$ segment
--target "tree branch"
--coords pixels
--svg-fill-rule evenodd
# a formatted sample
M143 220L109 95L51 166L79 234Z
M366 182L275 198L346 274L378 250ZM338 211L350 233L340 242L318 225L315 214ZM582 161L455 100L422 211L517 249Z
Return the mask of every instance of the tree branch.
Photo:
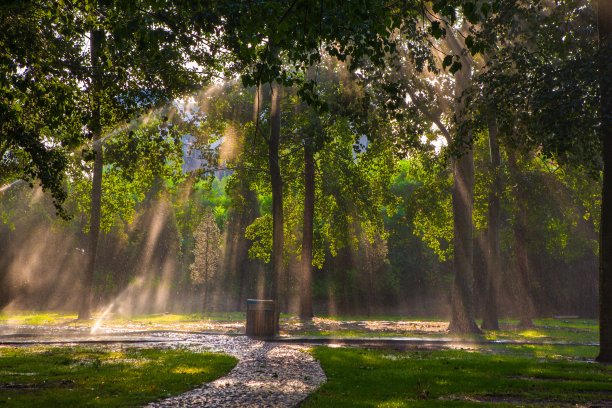
M451 144L452 140L452 136L446 127L442 123L439 115L435 115L431 112L414 92L409 88L407 88L407 92L415 106L438 128L445 138L448 144Z

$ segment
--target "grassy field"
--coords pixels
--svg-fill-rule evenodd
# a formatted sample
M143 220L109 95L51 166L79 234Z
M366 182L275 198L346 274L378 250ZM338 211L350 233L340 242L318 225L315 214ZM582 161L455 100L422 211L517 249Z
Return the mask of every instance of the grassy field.
M183 392L224 375L232 369L237 362L234 358L226 355L209 353L196 353L184 350L122 349L111 351L100 348L64 348L36 347L22 348L0 347L0 406L21 407L64 407L68 406L117 407L138 406L151 401Z
M169 313L159 314L137 315L128 317L116 316L110 316L103 321L110 325L123 325L132 323L153 324L173 324L205 322L235 322L244 321L245 317L245 313L237 312L212 312L205 314L198 313L188 314L173 314ZM78 315L73 313L26 311L19 311L10 313L0 312L0 324L25 325L83 325L89 323L77 320ZM98 315L94 315L94 322Z
M424 352L400 352L385 350L348 349L317 347L312 352L320 362L328 377L328 381L305 402L304 407L399 407L478 406L494 404L498 406L574 406L578 404L599 404L612 401L612 366L580 361L555 360L453 350Z
M320 317L306 325L290 315L283 315L281 322L284 333L295 336L453 338L457 339L456 350L408 352L317 347L312 351L327 373L329 381L305 403L306 407L342 407L467 406L495 404L499 406L567 406L612 403L612 368L591 362L598 352L598 326L596 320L573 318L546 318L534 320L535 328L520 329L514 319L501 320L502 330L486 332L478 336L452 336L445 331L447 323L439 319L416 319L382 316L374 318L356 317ZM70 405L131 406L185 390L223 374L236 363L232 358L216 355L196 355L183 351L127 350L112 352L93 349L37 348L31 349L0 348L0 408L6 401L11 406L59 406ZM212 313L208 314L161 314L125 317L111 316L104 325L144 330L159 329L228 331L243 332L245 313ZM94 321L77 321L75 314L23 312L10 315L0 314L0 324L7 325L64 326L89 327ZM465 340L490 340L489 344L474 344ZM531 342L535 344L512 344L507 341ZM116 385L111 379L120 377L122 381Z
M0 312L0 324L21 325L66 325L73 322L78 318L77 314L71 313L54 312L26 311L19 311L21 312L10 313Z
M447 322L436 318L426 318L420 319L395 316L332 316L316 317L311 324L303 324L293 316L282 314L281 319L281 333L290 336L341 337L349 338L360 337L372 338L387 337L425 337L429 338L452 337L462 339L508 341L590 343L598 343L598 326L596 320L575 318L543 318L534 320L535 327L527 329L517 328L517 320L505 319L500 321L501 331L488 331L479 336L451 336L446 331ZM243 333L246 316L244 312L212 312L204 314L158 314L130 316L107 316L102 323L105 327L123 327L138 330L163 329L194 331L213 331L237 333ZM77 314L52 312L26 312L0 313L0 324L11 325L90 327L95 324L96 318L89 321L77 321Z
M500 321L501 331L485 331L483 335L471 336L460 336L450 335L444 330L440 330L439 324L445 321L435 319L415 320L408 318L402 321L382 318L380 320L349 320L341 321L333 319L338 324L329 324L321 328L310 326L303 329L300 334L307 336L358 337L431 337L435 338L446 337L453 337L478 340L556 342L583 343L593 343L598 342L598 322L593 319L572 318L568 319L546 318L534 319L534 328L518 328L518 321L511 319L504 319ZM429 322L430 328L417 324ZM413 322L415 327L401 323Z

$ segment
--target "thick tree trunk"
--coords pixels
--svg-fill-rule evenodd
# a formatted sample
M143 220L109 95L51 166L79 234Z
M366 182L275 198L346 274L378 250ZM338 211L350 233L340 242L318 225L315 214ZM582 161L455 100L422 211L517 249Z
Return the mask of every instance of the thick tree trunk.
M598 0L599 59L599 72L601 100L600 104L601 130L601 136L603 147L603 159L604 165L600 233L600 284L599 289L600 301L600 352L597 358L598 361L612 363L612 2L608 0Z
M454 223L454 250L453 265L455 275L451 295L451 319L449 330L455 333L476 333L480 331L474 321L473 304L473 244L472 233L473 225L472 221L474 172L473 163L473 153L471 149L454 160L454 184L452 194L453 215Z
M271 127L269 143L269 170L271 179L272 197L273 233L272 254L272 280L271 295L273 300L275 300L277 309L276 318L276 328L275 332L278 333L279 325L280 306L282 286L283 268L284 230L283 205L283 183L280 168L279 157L280 141L281 119L281 95L282 89L280 84L274 84L272 88L271 109L271 118L270 116Z
M311 320L313 316L312 293L312 278L313 270L312 266L313 250L313 229L315 194L315 173L313 149L307 141L304 147L304 202L303 225L300 284L300 306L299 315L301 320Z
M92 30L90 36L90 50L92 69L92 114L90 126L93 137L93 147L95 155L93 170L91 197L90 219L86 266L83 274L81 299L79 313L79 319L87 319L91 317L91 300L93 283L96 264L96 260L100 227L102 186L103 158L103 147L99 140L101 136L101 129L100 100L99 93L101 89L101 76L100 57L104 33L100 30Z
M453 163L454 177L452 197L454 228L454 256L453 260L454 278L451 294L451 319L449 330L455 333L481 333L474 320L473 301L473 208L474 186L474 165L471 130L462 128L465 124L466 104L464 93L470 85L471 81L470 64L462 67L455 75L455 95L458 101L455 112L456 131L455 138L456 156Z
M499 330L498 313L498 299L501 274L500 231L501 220L500 203L500 197L502 189L500 169L501 165L501 155L497 139L498 135L498 127L494 118L490 118L488 126L489 130L489 137L491 168L493 175L493 179L490 189L488 200L488 227L487 236L488 242L486 248L486 269L485 296L482 329L491 330Z

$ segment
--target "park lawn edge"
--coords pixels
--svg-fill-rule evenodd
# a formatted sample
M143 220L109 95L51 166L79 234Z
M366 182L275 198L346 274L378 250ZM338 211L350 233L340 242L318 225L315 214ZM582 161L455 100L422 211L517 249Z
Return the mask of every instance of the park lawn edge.
M227 374L238 363L235 358L221 353L197 352L184 349L73 347L35 346L31 347L0 347L0 405L8 404L13 407L32 407L80 406L111 407L138 406L185 392Z
M312 348L310 352L320 362L328 381L304 401L302 407L395 407L480 406L487 403L502 406L532 405L559 406L578 404L599 404L612 402L612 365L594 364L592 359L574 361L563 358L545 358L518 354L511 348L503 354L496 352L474 352L463 350L412 351L398 351L386 349L334 348L321 346Z

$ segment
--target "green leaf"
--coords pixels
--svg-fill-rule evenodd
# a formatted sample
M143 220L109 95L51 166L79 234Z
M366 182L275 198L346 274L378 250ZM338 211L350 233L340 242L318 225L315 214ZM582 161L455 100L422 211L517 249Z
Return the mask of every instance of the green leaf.
M465 40L465 43L468 48L469 49L471 50L474 46L474 38L472 35L468 35Z
M453 55L447 55L444 59L442 64L444 69L452 65L453 61Z
M440 26L440 22L434 20L431 24L431 33L434 38L439 39L442 37L446 35L446 30Z
M453 74L461 70L462 66L461 62L457 60L458 61L454 61L449 70L451 74L452 73Z

